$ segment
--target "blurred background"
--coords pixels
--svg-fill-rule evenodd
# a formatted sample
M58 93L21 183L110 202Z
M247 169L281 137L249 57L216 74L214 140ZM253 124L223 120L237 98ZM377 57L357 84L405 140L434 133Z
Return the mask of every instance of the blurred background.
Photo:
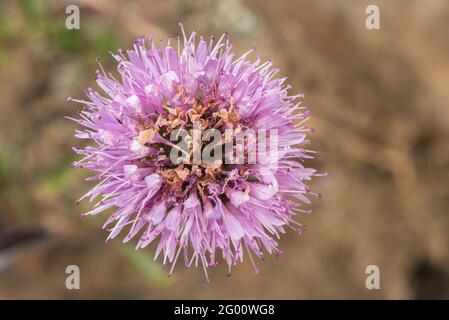
M96 298L179 299L347 299L380 299L449 298L449 18L449 2L444 0L420 1L346 0L292 1L232 0L75 1L0 0L0 299ZM63 115L74 115L78 106L65 101L68 96L83 98L83 88L94 85L96 57L101 57L105 67L111 70L116 66L107 51L131 47L133 39L143 34L161 37L180 34L177 22L182 21L189 33L194 29L206 36L229 32L237 54L255 46L263 59L272 59L296 90L306 92L305 104L313 111L310 124L318 130L311 137L314 148L321 152L315 164L321 171L330 171L330 177L316 179L312 186L324 195L323 200L313 202L314 216L298 218L309 226L302 236L288 232L279 243L285 254L278 259L271 257L259 264L262 272L255 276L249 261L236 267L228 279L223 264L211 271L212 284L206 284L201 270L186 270L179 263L173 277L168 278L159 261L153 262L154 247L135 252L132 245L124 245L118 240L104 246L106 233L100 228L107 215L81 219L79 214L89 209L89 203L74 204L91 186L83 180L89 173L69 168L76 158L70 148L79 143L73 136L75 124L63 119ZM65 9L68 4L77 4L81 12L81 30L67 30ZM81 290L67 290L65 268L73 263L81 269ZM367 30L365 9L371 3L380 7L381 30ZM367 290L365 269L370 263L380 267L380 290Z

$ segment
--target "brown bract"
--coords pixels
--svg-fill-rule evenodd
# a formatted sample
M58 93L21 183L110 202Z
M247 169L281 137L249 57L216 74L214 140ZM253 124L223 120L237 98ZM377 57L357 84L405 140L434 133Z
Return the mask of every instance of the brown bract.
M232 128L240 126L240 118L238 112L235 110L234 103L233 99L231 97L230 105L229 109L221 109L217 112L213 113L213 116L219 117L219 121L215 124L214 128L218 128L223 125L225 125L229 128Z

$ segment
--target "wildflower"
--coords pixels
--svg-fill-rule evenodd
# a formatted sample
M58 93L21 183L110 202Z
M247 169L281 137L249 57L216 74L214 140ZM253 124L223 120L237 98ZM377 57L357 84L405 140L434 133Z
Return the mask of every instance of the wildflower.
M120 232L125 231L124 243L138 237L137 248L144 248L154 241L158 241L155 258L162 256L164 265L171 264L170 275L179 257L183 256L186 267L202 265L208 281L207 268L218 264L218 255L222 256L229 269L243 259L245 250L257 273L253 257L263 258L263 253L280 254L277 240L288 226L300 232L304 226L294 220L296 213L310 213L302 208L300 202L310 203L307 196L319 196L307 187L306 182L318 175L315 169L305 167L303 160L313 158L315 152L304 148L309 142L305 134L311 130L305 124L310 112L297 101L303 94L289 95L285 79L275 78L279 70L272 67L272 62L247 61L250 50L238 58L234 57L231 44L226 33L216 42L197 37L195 31L188 37L181 24L183 37L177 39L174 47L170 38L165 46L157 47L151 38L138 38L130 51L111 54L118 62L119 79L107 74L100 63L96 81L103 94L90 88L86 90L87 100L69 99L84 105L75 121L85 129L76 131L77 138L90 140L95 143L84 148L73 148L84 157L72 166L90 169L95 174L88 180L99 180L98 184L80 199L101 199L86 215L94 215L110 208L115 209L103 226L110 232L107 240L115 238ZM276 130L278 149L266 162L230 164L220 160L209 163L202 160L191 163L196 150L205 150L204 140L186 139L187 149L178 148L182 154L181 161L175 163L170 154L178 144L172 138L180 128L190 133L196 124L202 130L217 129L220 137L225 130ZM218 145L221 149L228 142L223 135ZM244 148L230 150L244 153L249 151ZM252 138L257 147L260 140Z

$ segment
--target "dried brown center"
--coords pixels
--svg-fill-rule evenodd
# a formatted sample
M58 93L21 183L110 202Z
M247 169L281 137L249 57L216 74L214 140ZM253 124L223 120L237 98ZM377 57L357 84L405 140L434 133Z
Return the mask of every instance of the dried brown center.
M221 139L219 143L222 147L227 141L224 134L225 129L241 130L242 126L239 114L235 108L232 98L228 101L219 100L208 97L201 100L196 100L186 108L174 108L168 105L164 105L164 112L156 118L145 119L143 116L139 116L136 128L138 132L137 141L142 145L149 147L152 151L151 155L144 160L156 163L157 171L163 180L162 198L174 204L184 199L192 188L197 188L200 198L204 199L209 196L218 196L224 192L224 188L228 183L236 188L236 184L247 179L251 171L244 166L227 165L223 159L210 163L192 161L196 150L204 148L205 144L202 140L187 139L188 151L184 156L183 163L179 164L173 163L170 158L171 146L163 142L170 141L175 144L171 139L176 129L183 129L188 131L191 138L194 134L193 129L199 129L202 133L208 129L215 129L221 131Z

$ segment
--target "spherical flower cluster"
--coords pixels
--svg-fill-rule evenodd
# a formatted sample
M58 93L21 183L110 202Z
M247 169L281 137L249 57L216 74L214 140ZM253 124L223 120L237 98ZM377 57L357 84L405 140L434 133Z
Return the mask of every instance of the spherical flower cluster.
M183 257L186 266L202 266L208 281L207 268L218 264L221 255L229 270L247 254L257 272L253 257L263 258L264 253L280 254L277 241L288 226L301 233L303 225L293 219L297 213L311 213L310 209L301 209L301 203L310 204L308 197L320 195L310 191L305 182L318 175L315 169L304 167L304 160L313 158L315 152L304 147L309 143L305 134L311 130L305 125L310 113L298 100L303 94L290 95L284 78L275 78L278 71L271 62L247 61L252 49L236 59L228 37L225 33L217 42L197 37L195 31L187 37L181 24L182 36L175 40L170 38L166 45L157 46L151 38L138 38L131 50L111 55L117 60L118 78L105 72L101 64L95 80L103 95L88 87L86 100L68 98L85 106L78 112L79 118L69 118L85 128L76 131L76 138L91 140L90 146L73 148L83 158L73 163L73 167L90 169L95 174L88 180L99 180L98 184L81 198L99 199L92 210L83 215L92 215L114 208L104 226L109 232L108 241L125 231L124 243L137 237L137 248L144 248L154 241L158 242L154 259L162 255L163 265L171 264L170 275L179 258ZM195 148L200 151L206 149L205 139L196 142L190 137L186 139L187 149L181 150L182 158L173 160L172 151L179 145L172 138L176 130L192 131L195 125L203 130L213 129L223 136L217 145L221 148L229 141L224 138L225 130L266 130L276 133L276 150L268 156L270 161L236 162L192 160ZM231 145L231 153L245 154L247 147ZM258 147L259 137L252 141Z

